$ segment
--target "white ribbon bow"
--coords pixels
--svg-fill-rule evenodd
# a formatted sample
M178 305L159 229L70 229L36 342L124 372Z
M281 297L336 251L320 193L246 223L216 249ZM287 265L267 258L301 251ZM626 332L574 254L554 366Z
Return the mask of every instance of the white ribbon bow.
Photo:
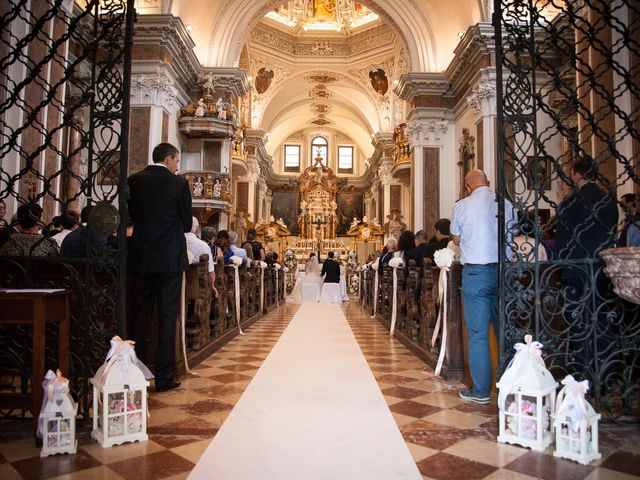
M70 413L74 411L73 402L69 395L69 380L62 376L61 371L58 369L55 374L52 370L48 370L43 381L43 387L46 393L43 398L41 413L61 412L66 413ZM43 438L44 428L44 422L39 418L37 433L39 438Z
M372 265L374 272L374 286L373 309L373 313L372 318L375 318L377 309L378 285L379 280L378 277L378 270L380 267L380 260L379 258L374 261Z
M137 358L134 347L135 342L130 340L124 340L120 337L116 335L110 341L111 347L107 354L105 365L96 373L100 372L100 383L104 383L103 380L119 357L122 359L122 368L123 376L126 378L129 369L132 363L141 370L145 378L148 380L154 377L148 368Z
M566 417L568 424L572 431L579 432L581 421L586 419L596 413L592 406L585 400L585 396L589 389L589 383L587 379L580 382L576 381L572 375L567 375L561 382L564 386L559 393L557 398L556 411L557 415Z
M261 274L260 291L260 311L263 312L264 306L264 273L265 269L267 266L266 262L260 261L259 261L258 265L260 269Z
M239 264L231 262L231 265L234 269L234 276L235 298L235 307L237 323L240 335L245 335L241 328L240 311L240 292L239 269Z
M516 353L505 371L499 381L501 386L498 397L498 406L501 411L505 411L505 404L508 395L513 393L516 389L516 383L525 373L527 368L531 362L537 363L541 366L546 369L541 350L544 344L534 340L531 335L527 334L525 337L525 343L516 343L514 346Z
M441 370L445 358L447 341L447 324L448 312L447 307L448 285L448 279L447 274L450 268L450 267L445 265L440 266L438 295L439 311L431 342L432 347L435 347L436 340L441 326L442 324L442 336L439 355L437 363L434 372L436 376L440 375Z
M393 287L392 310L390 332L391 337L394 333L397 316L397 286L398 284L397 271L399 268L403 268L403 264L400 262L399 264L395 263L391 265L393 269Z

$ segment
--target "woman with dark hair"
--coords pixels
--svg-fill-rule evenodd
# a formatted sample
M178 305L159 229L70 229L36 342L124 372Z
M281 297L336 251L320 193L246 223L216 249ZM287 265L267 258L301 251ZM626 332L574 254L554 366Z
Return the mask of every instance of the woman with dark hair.
M405 266L407 263L406 253L415 248L415 235L411 230L406 230L401 233L398 242L398 247L395 256L402 258Z
M250 228L247 232L247 240L242 246L242 248L251 249L252 253L252 258L255 260L265 260L265 251L263 246L260 242L256 240L257 232L255 228Z
M219 247L223 254L224 264L229 264L230 259L233 254L230 248L230 239L229 234L227 230L220 230L217 235L215 242L214 241L215 246Z
M37 203L31 202L20 206L17 211L17 217L19 225L19 232L15 233L9 237L8 241L0 249L0 255L11 256L56 256L59 254L57 244L51 238L42 236L40 228L42 209Z

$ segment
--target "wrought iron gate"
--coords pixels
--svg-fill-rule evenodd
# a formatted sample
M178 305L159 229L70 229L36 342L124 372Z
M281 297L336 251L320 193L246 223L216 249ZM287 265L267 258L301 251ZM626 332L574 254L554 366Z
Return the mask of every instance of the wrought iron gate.
M55 228L55 217L81 211L88 214L88 225L80 227L82 233L76 250L61 256L38 256L38 247L0 256L0 287L65 288L71 290L71 362L69 376L83 416L89 415L88 380L102 362L110 336L124 332L125 298L125 251L127 151L131 50L135 0L86 0L80 4L73 0L4 0L0 5L0 153L1 160L0 197L12 213L21 205L38 205L43 209L40 224L43 234L36 245L48 243L51 230ZM31 356L28 351L30 328L7 327L0 330L0 387L3 391L24 392L28 387ZM55 368L55 352L48 348L46 367Z
M631 207L616 222L622 194L639 193L640 117L640 7L635 0L496 0L494 22L496 32L499 151L498 164L499 201L510 200L519 215L519 225L502 225L506 245L501 245L500 281L501 363L503 368L513 354L512 346L530 332L543 343L547 366L558 380L568 373L590 380L592 398L601 412L614 419L640 418L640 318L637 305L621 300L613 291L597 252L615 245L621 227L640 218ZM511 249L524 242L526 247L514 256ZM548 251L549 260L541 260Z

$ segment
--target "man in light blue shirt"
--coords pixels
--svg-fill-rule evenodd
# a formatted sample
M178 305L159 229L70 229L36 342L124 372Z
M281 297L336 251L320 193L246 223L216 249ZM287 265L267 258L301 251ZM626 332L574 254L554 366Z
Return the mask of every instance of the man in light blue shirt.
M469 365L474 388L460 390L460 397L468 401L483 404L490 403L490 390L492 375L489 351L489 321L493 322L497 334L498 328L497 297L498 293L498 245L501 240L498 236L498 205L495 194L490 189L486 174L480 170L473 170L465 176L465 186L470 195L455 204L450 229L454 243L461 247L461 262L464 266L462 277L462 290L468 341ZM513 224L514 214L512 205L505 200L506 225Z

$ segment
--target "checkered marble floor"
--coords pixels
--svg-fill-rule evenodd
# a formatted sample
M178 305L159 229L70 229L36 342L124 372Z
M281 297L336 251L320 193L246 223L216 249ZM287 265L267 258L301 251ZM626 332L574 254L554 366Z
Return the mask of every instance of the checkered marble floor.
M564 460L555 459L550 451L539 453L513 446L496 443L497 427L495 404L482 406L463 402L458 396L459 385L451 385L434 376L429 368L397 341L389 337L388 332L352 301L344 306L346 316L424 479L568 479L640 479L640 427L601 427L601 462L587 466ZM103 449L90 438L90 427L80 425L78 454L40 458L30 435L31 422L0 421L0 479L131 479L185 479L296 312L297 305L286 304L259 321L196 368L197 376L184 376L180 390L150 394L149 441Z

